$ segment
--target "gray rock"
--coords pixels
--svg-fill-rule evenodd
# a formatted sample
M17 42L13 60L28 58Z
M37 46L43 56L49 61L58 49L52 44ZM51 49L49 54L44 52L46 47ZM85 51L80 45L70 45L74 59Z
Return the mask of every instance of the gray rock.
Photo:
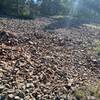
M92 96L88 96L87 99L88 100L96 100L96 97Z
M15 100L20 100L20 97L19 96L15 96L14 99Z
M33 83L27 83L26 86L28 88L33 88L34 87Z
M9 94L8 96L8 100L13 100L14 96L13 94Z
M0 85L0 94L2 92L5 87L4 85Z
M31 45L35 44L31 41L29 41L29 44Z
M11 94L15 92L15 90L14 89L10 89L6 92L10 94Z
M25 94L21 91L18 91L17 96L21 97L19 98L24 98Z
M22 98L20 98L20 100L25 100Z
M73 79L69 79L68 82L68 86L71 87L73 83L74 80Z
M5 84L6 89L7 88L11 88L12 87L8 84Z
M30 92L29 88L28 90L27 88L25 91L26 94Z
M4 64L0 62L0 68L4 67Z

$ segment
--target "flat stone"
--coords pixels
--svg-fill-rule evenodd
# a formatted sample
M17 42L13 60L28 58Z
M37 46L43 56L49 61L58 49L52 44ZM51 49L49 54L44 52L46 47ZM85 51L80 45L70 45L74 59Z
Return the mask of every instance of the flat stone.
M5 66L4 65L3 63L0 63L0 68Z
M10 94L11 94L15 92L14 89L10 89L6 92Z
M29 93L30 92L28 88L27 90L26 88L25 93Z
M29 41L29 44L33 45L34 43L31 41Z
M0 85L0 94L5 87L4 85Z
M88 100L96 100L96 97L92 96L88 96L87 99Z

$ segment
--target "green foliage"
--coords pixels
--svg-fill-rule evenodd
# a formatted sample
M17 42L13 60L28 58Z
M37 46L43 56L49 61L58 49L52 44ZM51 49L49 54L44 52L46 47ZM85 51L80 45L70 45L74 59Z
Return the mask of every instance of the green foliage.
M93 86L91 85L87 88L90 94L90 95L94 96L98 99L99 98L100 100L100 82L98 82L96 86Z
M21 9L20 13L19 11L19 16L26 18L30 17L30 10L26 8L28 7L23 7L25 8Z
M45 16L56 15L68 15L66 16L70 15L71 11L75 13L76 14L74 15L73 13L73 18L74 16L80 18L82 17L83 18L93 18L98 17L99 19L100 15L100 9L99 4L100 6L100 0L97 1L99 2L94 1L96 0L36 0L38 1L36 5L33 0L28 0L26 3L26 0L0 0L0 9L9 15L21 16L22 14L23 18L25 16L29 17L33 15L41 15ZM76 8L77 8L76 11L74 7L77 1L79 2L79 3ZM78 12L76 13L74 12Z
M100 82L96 82L98 83L94 86L95 85L90 85L88 84L86 88L78 89L76 89L75 93L74 91L74 96L79 100L87 100L88 97L92 97L91 96L96 98L96 100L100 100ZM89 100L90 100L90 99L89 98Z
M0 4L2 11L8 15L18 16L25 17L30 17L30 5L29 4L25 5L25 0L2 0L4 1L0 0Z
M61 0L43 0L41 6L40 5L41 10L40 8L41 12L41 14L44 15L57 15L61 13L63 8L63 6L61 4Z
M84 100L86 98L86 94L84 90L76 90L75 93L75 97L79 100Z
M96 40L95 44L95 48L94 48L97 54L100 55L100 40Z

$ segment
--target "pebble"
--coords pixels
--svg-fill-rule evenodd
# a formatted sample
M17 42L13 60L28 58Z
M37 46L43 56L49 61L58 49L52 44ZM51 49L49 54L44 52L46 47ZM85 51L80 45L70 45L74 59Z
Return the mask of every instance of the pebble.
M20 100L20 97L19 96L15 96L14 99L15 100Z
M33 83L27 83L26 87L29 88L33 88L34 87Z
M69 79L68 82L68 86L71 86L73 83L73 79Z
M10 89L6 92L10 94L11 94L15 92L14 89Z
M31 45L35 44L31 41L29 41L29 44Z
M8 100L12 100L14 97L14 95L13 94L9 94L8 96Z
M0 68L4 67L4 64L0 62Z
M0 85L0 94L5 87L4 85Z
M11 86L9 84L5 84L5 86L6 88L10 88Z
M25 93L29 93L30 92L28 88L27 90L26 88Z
M20 98L24 98L25 94L21 91L18 91L17 96L22 97Z
M96 97L92 96L88 96L87 99L88 100L96 100Z

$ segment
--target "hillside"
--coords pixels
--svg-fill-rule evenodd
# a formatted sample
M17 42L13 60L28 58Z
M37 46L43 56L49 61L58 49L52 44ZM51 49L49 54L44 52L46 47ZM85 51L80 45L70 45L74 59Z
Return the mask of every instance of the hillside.
M33 20L29 20L5 18L0 18L0 100L100 100L100 61L99 56L100 58L100 53L97 53L94 51L95 47L95 42L100 40L100 28L92 27L84 24L84 25L75 26L69 27L64 23L68 21L63 20L62 23L58 20L54 18L51 17L47 18L43 17L41 18L37 18Z

